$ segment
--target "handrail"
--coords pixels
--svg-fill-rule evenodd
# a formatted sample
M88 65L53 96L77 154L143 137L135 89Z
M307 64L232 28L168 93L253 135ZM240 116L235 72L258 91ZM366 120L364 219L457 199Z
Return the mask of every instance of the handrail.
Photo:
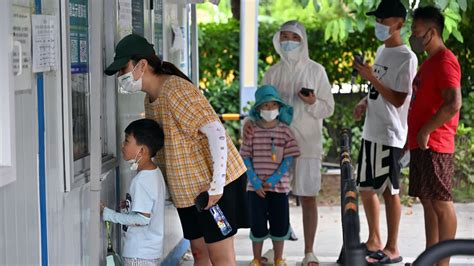
M432 265L441 260L447 257L457 255L461 255L474 256L474 239L455 239L443 241L434 245L426 250L421 254L418 257L411 265L413 266Z

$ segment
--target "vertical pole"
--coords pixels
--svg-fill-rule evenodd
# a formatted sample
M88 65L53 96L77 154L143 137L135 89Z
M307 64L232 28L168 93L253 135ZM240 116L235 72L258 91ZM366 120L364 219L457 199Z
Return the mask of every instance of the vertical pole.
M103 247L100 235L100 228L101 224L99 204L100 204L101 184L100 180L102 165L101 123L101 106L103 79L103 65L102 58L103 36L103 1L89 1L90 21L90 30L89 41L91 49L90 52L90 91L91 137L90 143L91 149L90 163L91 167L90 174L90 210L89 233L89 265L100 265L100 257Z
M198 38L198 30L197 19L196 4L191 4L191 79L196 86L199 86L199 59Z
M41 265L46 266L48 265L48 238L47 223L46 200L46 184L45 161L45 129L44 106L44 80L43 73L36 73L37 89L37 103L38 125L38 165L39 187L40 192L39 195L41 236ZM35 0L35 14L42 14L42 4L41 0Z
M258 79L257 75L258 65L258 10L259 0L243 0L239 3L241 4L240 25L240 112L244 114L244 108L248 103L250 101L254 101L254 95L257 85Z

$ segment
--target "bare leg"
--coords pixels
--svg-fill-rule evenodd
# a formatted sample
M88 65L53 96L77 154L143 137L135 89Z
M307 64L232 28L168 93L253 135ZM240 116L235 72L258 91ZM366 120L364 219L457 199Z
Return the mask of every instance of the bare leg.
M385 202L386 214L388 234L387 241L384 251L391 259L399 257L400 253L398 247L398 239L399 227L401 215L401 209L400 198L398 194L394 195L391 194L390 189L387 188L383 194Z
M272 241L273 243L273 248L275 253L274 254L274 261L276 261L278 259L282 259L283 255L284 243L284 241Z
M262 261L262 255L263 241L259 242L253 241L252 243L252 247L254 259L257 259L258 261Z
M382 244L380 230L379 226L380 220L380 205L379 200L377 194L372 191L361 191L360 193L365 212L368 223L369 234L368 239L366 243L368 249L372 251L376 251L382 248Z
M305 243L305 254L308 253L313 252L313 248L318 220L318 215L316 197L300 196L301 202L303 218L304 239ZM313 264L316 265L318 264Z
M207 245L210 258L213 266L235 266L236 264L235 258L234 241L234 237L230 237L223 240L213 243Z
M194 265L197 266L212 266L209 256L208 250L205 242L203 237L201 237L201 238L193 240L190 241L190 244L192 253L194 260Z
M424 199L420 199L423 206L424 211L425 229L426 244L426 248L428 248L439 242L438 217L436 213L432 204L431 200Z
M435 212L438 218L438 233L440 242L446 240L454 239L456 234L457 226L457 219L453 203L452 201L446 201L432 200L432 205ZM437 263L438 266L448 266L450 258L446 258Z

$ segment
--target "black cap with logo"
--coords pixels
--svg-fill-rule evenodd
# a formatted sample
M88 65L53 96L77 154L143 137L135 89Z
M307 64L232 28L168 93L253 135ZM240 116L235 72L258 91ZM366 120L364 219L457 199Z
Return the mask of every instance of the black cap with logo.
M382 0L380 4L378 6L376 10L372 11L366 13L366 15L371 16L375 16L375 17L383 19L393 17L400 17L404 19L406 18L407 13L406 9L402 3L398 0Z
M152 44L148 43L146 39L136 34L130 34L119 41L115 49L114 62L107 67L104 72L107 75L113 75L125 66L133 56L139 55L144 56L154 55L155 51Z

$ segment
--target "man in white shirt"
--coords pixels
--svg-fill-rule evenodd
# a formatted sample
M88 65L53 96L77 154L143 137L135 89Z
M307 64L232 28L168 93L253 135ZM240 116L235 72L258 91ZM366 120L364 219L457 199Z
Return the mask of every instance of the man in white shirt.
M375 36L385 44L378 48L373 66L355 63L354 67L364 79L370 82L369 92L368 96L361 100L354 110L354 118L359 120L364 112L366 113L358 166L357 182L369 226L369 236L365 245L369 263L389 264L402 261L397 243L401 211L399 192L399 178L401 167L399 163L406 140L407 134L407 118L410 99L412 92L411 84L416 73L417 59L415 55L402 41L400 31L404 23L406 15L406 10L399 0L383 0L375 11L366 14L376 16ZM383 194L386 209L388 233L387 241L384 247L381 240L379 224L380 208L378 194Z

